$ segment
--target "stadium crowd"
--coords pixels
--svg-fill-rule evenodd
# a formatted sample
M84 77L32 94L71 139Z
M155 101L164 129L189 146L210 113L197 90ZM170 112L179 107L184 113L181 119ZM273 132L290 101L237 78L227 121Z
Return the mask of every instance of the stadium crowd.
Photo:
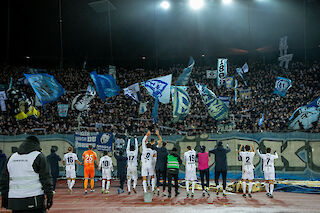
M245 98L240 98L238 93L237 105L234 101L234 89L218 88L215 79L206 79L206 69L215 70L215 67L194 67L189 82L188 92L191 98L192 104L190 113L182 123L172 123L172 104L159 104L159 124L162 134L180 134L197 135L203 133L218 133L222 130L217 127L231 125L233 130L250 133L264 131L279 132L288 131L288 121L294 110L320 96L320 86L319 77L320 63L315 61L306 69L303 63L297 62L292 63L287 71L279 68L278 64L265 64L256 62L248 64L250 69L246 75L247 87L236 72L236 68L241 66L229 65L228 70L228 76L233 76L238 79L238 89L249 88L252 94ZM0 111L0 135L12 135L37 132L39 134L72 133L80 128L84 128L89 131L100 131L122 133L127 133L131 135L140 135L144 128L152 124L151 113L154 101L153 97L149 96L144 88L140 87L143 102L148 101L148 110L143 114L139 116L139 104L132 99L125 97L122 90L119 95L108 99L105 103L97 96L91 101L89 114L79 119L78 112L69 107L68 116L64 118L58 116L57 103L71 104L74 97L78 94L85 91L89 83L93 84L89 74L91 70L67 68L62 71L57 69L47 69L48 73L54 76L66 90L66 94L59 98L57 102L50 103L44 107L37 107L41 114L38 119L32 117L19 121L10 113ZM218 96L230 96L229 120L218 123L209 116L198 91L194 85L194 80L205 85ZM132 84L168 74L173 74L173 84L183 69L184 65L177 65L169 69L150 70L136 69L130 70L122 68L117 68L117 83L122 89ZM21 83L21 79L26 71L26 67L21 67L5 65L0 65L0 84L8 85L12 76L15 87L26 93L30 98L36 95L30 85ZM275 83L277 76L285 77L292 80L292 88L289 89L285 98L273 94ZM307 132L320 132L319 123L315 123ZM264 116L264 121L261 127L258 126L258 120L262 112ZM99 74L108 73L107 69L96 69Z

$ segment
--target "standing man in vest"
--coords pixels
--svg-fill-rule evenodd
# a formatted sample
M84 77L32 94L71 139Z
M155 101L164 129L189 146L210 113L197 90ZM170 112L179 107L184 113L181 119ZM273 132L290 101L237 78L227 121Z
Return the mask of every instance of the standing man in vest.
M45 156L40 151L40 143L37 137L33 136L28 136L18 149L18 152L14 153L8 160L5 165L0 183L2 198L2 207L13 210L13 212L28 212L39 213L46 212L46 210L51 208L53 201L53 189L49 165Z
M93 149L92 145L89 145L89 150L85 151L82 156L82 158L84 166L84 176L85 180L84 183L84 187L85 191L84 194L87 194L87 190L88 182L89 178L91 178L91 183L90 181L91 188L91 192L94 192L94 185L95 167L95 163L98 168L97 158L97 154L93 151Z
M205 146L201 146L201 152L198 153L198 168L200 172L201 183L203 192L202 195L203 197L207 193L208 196L210 196L209 191L208 193L209 185L209 157L208 152L205 151L206 147ZM206 177L206 185L204 180Z
M61 159L56 153L56 150L53 146L51 149L51 154L47 156L47 159L50 165L50 168L53 181L53 193L55 193L55 191L57 179L59 176L59 164L58 164Z
M174 178L175 184L175 196L179 196L177 195L181 193L178 192L178 183L179 165L183 164L182 163L182 161L180 157L177 153L177 149L174 147L171 152L168 156L167 164L168 186L168 198L171 198L171 192L172 178Z

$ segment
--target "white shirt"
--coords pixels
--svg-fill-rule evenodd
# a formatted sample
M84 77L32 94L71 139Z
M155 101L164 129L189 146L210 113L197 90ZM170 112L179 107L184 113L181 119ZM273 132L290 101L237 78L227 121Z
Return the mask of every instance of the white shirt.
M65 162L66 168L67 169L75 169L75 163L78 159L77 155L74 153L69 153L71 152L67 153L64 156L63 161Z
M274 160L278 158L278 156L276 152L274 155L269 153L265 154L261 154L258 149L257 152L258 150L258 155L262 158L263 162L263 169L265 172L265 169L270 168L268 169L272 168L271 169L273 168L274 170Z
M138 151L138 141L135 137L135 149L134 151L130 151L130 139L128 140L126 152L127 152L128 163L128 167L137 167L137 163Z
M100 168L105 169L109 169L113 170L112 159L108 156L104 156L100 158L99 165L99 170Z
M194 150L190 150L184 153L184 159L183 161L185 162L186 166L189 165L193 164L195 165L196 156L196 152Z
M143 140L142 141L142 149L141 162L143 167L154 167L152 166L153 158L154 153L155 155L155 150L150 149L152 148L147 148L146 145L147 136L144 136Z
M247 152L240 152L239 155L241 156L242 160L242 168L246 167L245 166L254 168L253 164L253 160L255 153L253 152L249 152L245 151Z

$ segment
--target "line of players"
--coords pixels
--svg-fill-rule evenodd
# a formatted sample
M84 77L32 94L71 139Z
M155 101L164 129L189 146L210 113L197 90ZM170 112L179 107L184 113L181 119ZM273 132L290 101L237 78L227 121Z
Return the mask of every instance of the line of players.
M111 157L108 156L108 152L104 152L104 156L100 158L99 164L97 164L97 154L92 150L92 146L89 146L89 150L83 153L82 160L83 160L85 181L84 184L85 194L87 194L87 189L89 177L91 178L91 192L94 192L94 163L96 163L97 167L102 170L102 193L109 193L111 177L112 177L113 166ZM157 149L163 141L158 130L156 130L156 134L158 137L157 146L154 145L156 141L152 138L148 143L148 139L151 134L149 130L142 140L141 173L143 179L142 183L144 192L147 192L147 181L150 177L152 191L155 192L155 188L157 184L157 194L159 195L159 179L156 184L155 171L155 160L157 157ZM243 197L246 197L247 181L248 183L248 196L252 198L252 190L254 175L254 169L253 160L255 153L254 146L245 145L245 151L241 151L243 146L242 143L238 152L239 158L242 162L242 183ZM128 194L131 194L131 181L133 181L133 185L132 189L135 194L136 190L138 175L137 171L138 161L138 141L136 138L134 146L130 144L130 138L127 144L126 152L127 166L127 182ZM263 161L263 168L265 179L265 186L268 197L273 198L274 183L275 177L274 160L278 158L277 153L271 155L271 148L266 149L267 154L262 154L257 150L258 154ZM194 191L197 178L196 173L197 168L196 165L197 152L188 146L188 151L184 153L183 161L185 164L185 176L187 197L189 197L189 185L191 181L191 197L194 197ZM76 176L75 167L75 162L82 165L73 151L71 147L68 148L68 153L64 155L63 163L66 167L66 173L68 188L71 193L74 185ZM169 193L168 197L171 197L171 181L172 177L168 177ZM205 191L209 197L210 195L206 186L203 192L203 196L205 196ZM162 174L162 178L166 181L166 174ZM179 194L176 185L176 196ZM223 195L226 196L225 189L225 185L224 188ZM179 164L181 164L181 159L178 159ZM175 158L180 158L177 154ZM168 154L168 159L170 158L170 154ZM216 192L218 196L218 188ZM163 192L163 196L167 195ZM167 176L170 176L169 171ZM167 171L162 172L166 173Z

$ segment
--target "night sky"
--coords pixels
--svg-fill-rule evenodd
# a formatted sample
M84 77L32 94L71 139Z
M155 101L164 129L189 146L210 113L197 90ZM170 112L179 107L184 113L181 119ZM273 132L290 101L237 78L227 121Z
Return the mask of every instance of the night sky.
M150 66L155 66L157 57L160 67L170 64L186 63L190 55L200 59L202 54L206 55L202 59L204 64L216 63L216 57L238 57L244 59L259 57L264 54L275 61L278 54L278 43L281 36L288 35L289 52L295 54L297 60L303 60L304 54L304 21L306 21L306 43L308 59L314 59L320 52L320 1L312 0L306 0L306 16L304 16L304 0L233 0L233 5L223 5L220 0L207 0L204 9L197 11L192 11L188 6L187 0L171 0L171 10L165 11L158 7L160 1L150 0L111 0L117 10L111 12L113 52L114 62L111 62L107 20L107 13L98 14L87 4L94 1L84 0L62 0L63 28L63 41L65 64L72 66L80 66L84 58L88 56L88 64L93 66L111 64L135 67L142 66L142 56L147 56L146 63ZM25 1L13 0L4 0L4 5L1 9L1 24L3 30L1 34L1 61L7 61L8 3L10 1L10 53L9 62L22 64L26 63L45 64L52 66L58 66L60 48L59 37L58 12L58 0L29 0ZM26 61L25 56L31 56L30 61Z

